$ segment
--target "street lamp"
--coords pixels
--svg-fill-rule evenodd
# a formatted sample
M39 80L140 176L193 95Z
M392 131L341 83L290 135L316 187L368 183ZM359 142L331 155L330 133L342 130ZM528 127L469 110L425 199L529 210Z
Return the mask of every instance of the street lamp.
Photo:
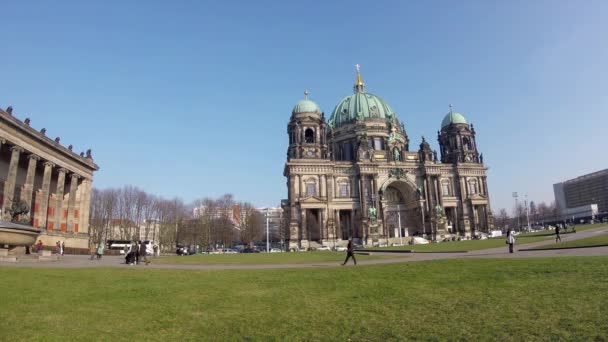
M529 210L527 198L527 193L525 196L525 205L527 221L527 225L528 233L531 230L529 218Z
M517 192L513 192L512 195L515 201L515 213L517 217L517 227L519 231L520 229L520 219L518 209L518 194Z

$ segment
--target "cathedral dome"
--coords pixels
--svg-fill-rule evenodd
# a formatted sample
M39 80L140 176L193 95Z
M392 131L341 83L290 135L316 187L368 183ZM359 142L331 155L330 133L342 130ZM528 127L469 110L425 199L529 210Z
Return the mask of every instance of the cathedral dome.
M358 66L357 64L357 79L354 88L354 94L343 98L337 105L332 113L329 123L333 128L339 127L350 122L358 120L363 120L371 118L377 118L390 120L396 115L388 104L381 98L373 94L365 92L365 86L361 79Z
M349 122L359 119L378 118L391 119L395 113L392 110L388 104L382 99L374 94L361 92L357 92L354 94L346 97L341 100L335 108L331 116L330 121L334 127L338 127Z
M446 115L442 121L441 126L442 129L452 124L468 124L468 123L465 117L460 113L453 111L450 105L450 110Z
M303 99L298 102L294 107L292 111L293 114L298 113L316 113L321 114L321 110L319 106L314 102L310 100L306 99Z

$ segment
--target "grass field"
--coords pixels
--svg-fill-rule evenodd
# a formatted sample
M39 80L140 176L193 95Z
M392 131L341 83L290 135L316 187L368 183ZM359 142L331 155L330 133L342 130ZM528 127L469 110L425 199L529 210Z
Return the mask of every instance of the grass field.
M600 235L571 241L564 242L548 245L537 247L538 249L559 248L581 247L586 246L595 246L608 245L608 232Z
M485 240L473 240L446 242L437 243L425 245L407 245L399 247L367 248L369 249L382 250L409 250L417 252L440 252L463 251L467 251L480 250L505 246L505 237L498 237ZM517 245L524 245L530 243L547 240L554 238L554 230L547 230L547 231L531 233L521 234L517 236ZM604 224L582 225L576 226L577 231L583 231L602 227L608 225Z
M152 263L175 264L269 264L293 264L317 262L329 262L342 263L346 257L346 253L323 251L317 252L304 252L282 253L258 253L236 254L206 255L202 254L187 256L173 256L156 258L152 259ZM360 255L356 255L357 260L367 260L387 258L393 258L396 256Z
M328 267L309 269L227 271L189 271L146 269L60 269L0 268L0 332L4 339L21 341L114 340L179 341L183 340L246 341L304 340L345 341L460 340L465 341L604 340L608 338L608 257L578 257L554 259L495 259L455 260L352 267Z
M417 252L441 252L464 251L480 250L505 246L505 238L502 237L483 240L474 240L458 241L435 243L424 245L407 245L399 247L367 248L369 249L378 250L409 250ZM547 236L536 236L534 237L528 237L524 239L518 240L518 245L551 239Z
M576 225L575 228L577 232L594 229L608 226L608 224L604 223L597 223L599 224L594 224ZM530 233L520 234L519 237L541 236L544 235L554 235L555 233L554 228L549 230L542 231ZM568 228L570 229L564 231L563 228L560 232L564 233L565 232L567 233L572 232L572 228Z

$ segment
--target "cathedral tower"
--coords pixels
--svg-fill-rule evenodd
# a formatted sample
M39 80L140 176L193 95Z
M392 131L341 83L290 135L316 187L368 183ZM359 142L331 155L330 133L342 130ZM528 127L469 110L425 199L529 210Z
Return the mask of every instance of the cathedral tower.
M441 131L437 133L441 152L441 162L444 163L483 163L478 152L475 137L475 131L473 125L468 123L464 116L457 112L453 111L451 104L450 110L443 119L441 126Z

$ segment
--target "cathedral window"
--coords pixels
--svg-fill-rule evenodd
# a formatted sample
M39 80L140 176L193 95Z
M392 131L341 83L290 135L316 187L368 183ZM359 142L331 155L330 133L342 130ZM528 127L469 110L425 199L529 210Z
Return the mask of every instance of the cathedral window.
M463 143L463 148L466 150L471 150L471 145L470 140L466 137L464 137L462 141Z
M441 181L442 191L442 195L445 196L451 196L450 182L446 179L445 179Z
M472 195L474 195L478 193L478 185L476 180L474 179L470 180L469 181L469 193Z
M375 137L374 140L374 150L384 150L384 148L383 139L379 137Z
M306 183L306 192L307 196L315 196L316 194L316 184L313 182L310 182Z
M305 142L308 143L314 143L315 138L314 135L314 130L310 128L307 128L305 131Z
M346 183L343 183L339 184L339 197L349 197L348 184Z

